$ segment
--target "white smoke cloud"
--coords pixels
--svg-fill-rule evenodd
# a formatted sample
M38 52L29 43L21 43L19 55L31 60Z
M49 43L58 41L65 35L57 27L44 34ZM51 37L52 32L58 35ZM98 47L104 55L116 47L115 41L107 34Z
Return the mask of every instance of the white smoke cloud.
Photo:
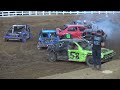
M109 39L113 39L113 35L114 37L118 37L119 36L115 36L117 35L113 33L116 32L120 32L120 25L117 21L116 23L114 19L117 17L118 17L118 16L114 14L109 15L108 14L106 18L106 14L84 14L84 16L83 20L90 21L97 21L95 24L95 26L98 26L98 28L103 30L107 35L108 40Z
M110 19L104 19L106 20L96 23L98 27L98 28L103 29L103 31L107 34L108 38L107 36L108 39L112 39L115 34L113 33L115 32L119 32L120 31L119 27L120 29L120 25L117 24L112 22Z

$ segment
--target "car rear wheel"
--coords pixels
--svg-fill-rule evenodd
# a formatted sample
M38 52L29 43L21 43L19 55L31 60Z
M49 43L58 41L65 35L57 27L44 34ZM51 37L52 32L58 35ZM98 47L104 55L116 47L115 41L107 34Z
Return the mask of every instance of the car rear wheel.
M86 60L86 63L89 67L93 67L93 60L92 56L88 56Z
M23 34L22 38L22 42L26 42L27 40L27 35L25 34Z
M28 39L32 38L32 34L30 32L29 37Z
M55 52L49 52L48 57L48 61L53 62L55 62L57 60L57 56L56 56Z

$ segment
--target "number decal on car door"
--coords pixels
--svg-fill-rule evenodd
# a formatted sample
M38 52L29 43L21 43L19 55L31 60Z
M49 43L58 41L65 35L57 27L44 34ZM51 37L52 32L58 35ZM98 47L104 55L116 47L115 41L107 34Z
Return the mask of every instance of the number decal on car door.
M79 53L75 52L70 52L70 59L79 59Z

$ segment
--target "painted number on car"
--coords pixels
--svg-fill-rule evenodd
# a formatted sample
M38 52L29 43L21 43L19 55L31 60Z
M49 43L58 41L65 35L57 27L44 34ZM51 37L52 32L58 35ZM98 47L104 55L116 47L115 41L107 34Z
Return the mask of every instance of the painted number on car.
M70 52L70 59L79 59L79 53L75 52Z

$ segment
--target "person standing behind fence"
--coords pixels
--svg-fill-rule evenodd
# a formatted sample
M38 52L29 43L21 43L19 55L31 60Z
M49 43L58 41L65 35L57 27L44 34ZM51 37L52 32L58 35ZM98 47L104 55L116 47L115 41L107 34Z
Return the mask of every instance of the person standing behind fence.
M93 45L92 50L93 62L94 66L93 69L96 69L101 70L101 47L104 47L105 43L104 42L104 37L103 39L101 30L97 30L97 32L92 38Z

